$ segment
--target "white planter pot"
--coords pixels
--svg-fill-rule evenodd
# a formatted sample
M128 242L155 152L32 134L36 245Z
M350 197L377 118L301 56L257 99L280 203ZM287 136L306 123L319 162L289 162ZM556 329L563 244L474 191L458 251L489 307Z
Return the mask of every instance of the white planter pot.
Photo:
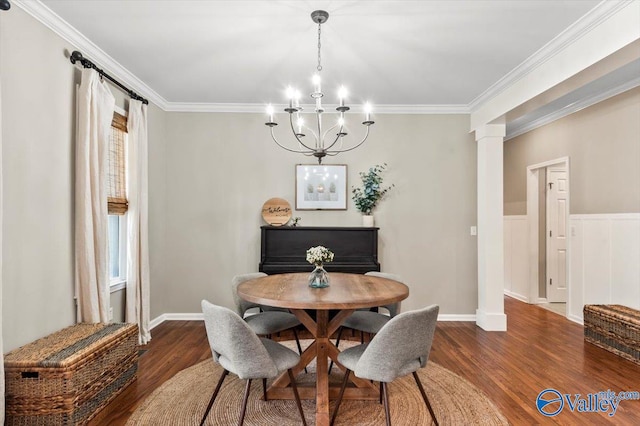
M374 227L374 216L372 215L364 215L362 216L363 220L363 227Z

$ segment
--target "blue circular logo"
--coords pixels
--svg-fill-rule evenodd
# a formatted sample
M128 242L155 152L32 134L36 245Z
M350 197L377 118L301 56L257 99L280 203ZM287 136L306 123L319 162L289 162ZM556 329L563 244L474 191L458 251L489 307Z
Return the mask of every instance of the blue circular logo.
M550 417L555 416L561 412L564 406L564 401L561 394L557 390L553 389L546 389L538 394L536 401L536 405L539 412L545 416Z

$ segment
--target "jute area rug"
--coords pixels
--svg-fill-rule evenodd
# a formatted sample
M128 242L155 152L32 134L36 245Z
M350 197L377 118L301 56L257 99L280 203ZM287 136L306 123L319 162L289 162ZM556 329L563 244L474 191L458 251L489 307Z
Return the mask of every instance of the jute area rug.
M127 425L189 426L198 425L222 371L219 365L208 359L177 374L151 394L132 415ZM429 362L426 368L419 370L419 375L440 424L445 425L508 425L508 422L495 406L482 392L469 382L435 363ZM410 375L396 380L389 385L391 419L394 426L431 425L432 421L413 378ZM253 380L244 424L248 426L276 425L281 426L300 425L301 421L294 401L278 400L262 401L262 380ZM236 425L238 420L246 381L230 373L226 379L207 419L206 425ZM376 401L345 401L341 405L335 425L385 425L384 407ZM301 372L296 379L300 386L315 383L315 367L312 362L308 369L309 373ZM308 425L315 425L315 401L302 400L303 408ZM340 383L343 376L342 371L334 366L330 379L331 383ZM304 348L310 342L301 341ZM332 401L330 409L332 413L334 405ZM345 346L353 344L345 341Z

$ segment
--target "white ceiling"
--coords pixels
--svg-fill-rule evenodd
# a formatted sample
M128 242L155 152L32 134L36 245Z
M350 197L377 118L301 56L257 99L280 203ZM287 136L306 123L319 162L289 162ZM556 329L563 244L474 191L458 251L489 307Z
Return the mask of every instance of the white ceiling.
M599 0L554 1L546 0L449 1L244 1L42 0L44 4L169 102L262 104L283 101L285 87L290 84L307 93L311 91L310 77L316 68L317 28L309 16L312 10L323 9L330 13L329 21L322 26L323 87L329 102L335 102L335 91L341 83L348 87L352 104L368 100L378 105L468 105L492 85L597 5Z

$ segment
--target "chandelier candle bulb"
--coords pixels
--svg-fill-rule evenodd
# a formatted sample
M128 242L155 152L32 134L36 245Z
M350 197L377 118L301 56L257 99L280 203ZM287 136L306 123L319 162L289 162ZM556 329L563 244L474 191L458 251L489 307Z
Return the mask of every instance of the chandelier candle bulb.
M267 113L269 116L269 122L272 123L274 122L274 109L272 105L270 103L267 107Z
M346 88L343 86L341 86L338 92L338 96L340 101L340 107L344 107L345 97L346 99L347 93Z
M314 74L313 79L312 77L312 82L314 85L316 94L321 94L321 78L319 74Z
M294 98L295 96L295 106L298 110L298 112L301 108L300 107L300 101L301 95L300 91L296 90L295 93ZM298 118L299 116L299 111L298 113Z
M367 102L364 106L365 117L365 121L370 121L370 116L372 108L370 104L368 103Z

